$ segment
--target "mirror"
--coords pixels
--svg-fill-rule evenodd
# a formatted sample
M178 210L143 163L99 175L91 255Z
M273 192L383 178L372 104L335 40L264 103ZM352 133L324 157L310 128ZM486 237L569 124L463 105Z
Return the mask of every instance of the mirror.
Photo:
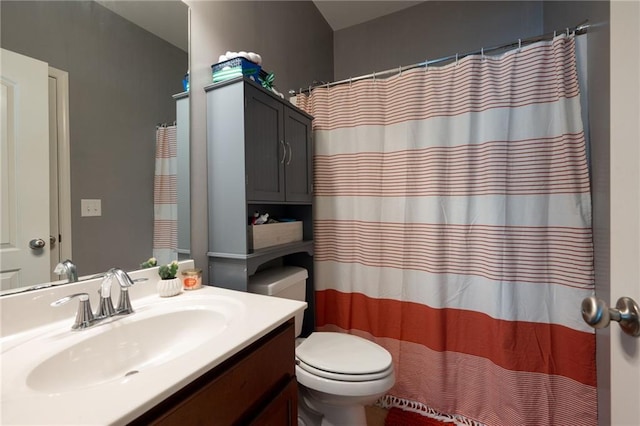
M68 77L68 219L70 231L60 232L59 247L72 246L69 257L76 264L79 277L91 276L115 267L131 270L153 255L154 220L154 185L162 186L156 176L156 135L158 126L172 126L177 118L175 94L184 92L182 81L188 69L188 6L180 1L4 1L0 2L0 44L2 48L46 63ZM179 228L183 232L184 226L164 226L165 222L156 219L155 227L162 232L166 228L167 238ZM11 280L11 273L2 272L3 291ZM180 194L181 203L189 204L188 189ZM188 119L185 133L178 131L188 147ZM45 279L38 282L14 281L27 286L52 280ZM49 246L41 250L39 257L49 256ZM58 196L51 200L53 213ZM37 236L42 239L49 245L49 236ZM57 262L47 265L50 274ZM170 209L177 210L175 198ZM39 171L34 170L30 174L34 179ZM19 222L22 216L18 213L15 220ZM188 253L188 247L179 247Z

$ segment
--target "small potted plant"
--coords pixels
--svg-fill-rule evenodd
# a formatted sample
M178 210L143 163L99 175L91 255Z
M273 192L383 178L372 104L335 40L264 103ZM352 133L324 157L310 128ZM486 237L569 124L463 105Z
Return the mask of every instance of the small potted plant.
M179 278L176 278L177 271L179 266L177 261L175 260L167 264L159 266L158 273L161 279L158 283L157 287L159 295L162 297L169 297L174 296L180 293L182 289L182 283ZM157 260L153 257L141 264L141 268L155 267L157 264Z
M140 264L140 268L143 269L149 268L157 266L157 260L155 257L151 257L146 261Z

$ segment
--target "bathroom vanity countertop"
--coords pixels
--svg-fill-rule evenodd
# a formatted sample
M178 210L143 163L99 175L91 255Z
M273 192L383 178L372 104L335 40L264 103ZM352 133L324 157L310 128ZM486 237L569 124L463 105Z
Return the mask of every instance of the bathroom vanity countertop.
M82 333L99 333L98 327L118 327L119 320L80 331L71 331L72 316L50 323L7 335L4 327L1 341L2 353L2 361L2 394L0 410L0 424L56 424L73 425L124 424L137 418L175 392L270 332L306 308L307 303L205 286L201 289L185 292L177 296L164 299L154 294L147 294L142 297L132 297L132 303L137 315L143 316L162 304L178 302L183 305L197 304L208 298L229 299L236 305L233 319L215 336L178 357L164 361L158 365L141 366L137 374L86 386L63 386L61 391L36 390L29 386L27 378L34 368L48 358L56 343L56 339L69 339L68 333L73 333L72 338L83 339ZM22 345L30 345L29 356L19 360L10 352L19 350ZM44 291L40 297L48 305L60 292ZM109 367L96 362L95 369ZM156 331L161 337L163 331L160 326ZM54 380L64 381L65 377L61 375ZM35 292L31 292L28 300L33 300ZM191 324L185 323L183 327L188 328ZM65 294L73 292L66 289Z

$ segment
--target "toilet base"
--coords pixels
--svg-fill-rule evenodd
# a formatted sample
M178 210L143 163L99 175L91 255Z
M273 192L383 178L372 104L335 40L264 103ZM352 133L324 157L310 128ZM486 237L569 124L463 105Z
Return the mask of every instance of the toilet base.
M366 417L364 405L338 405L328 404L311 397L308 389L301 385L298 385L298 426L366 426Z

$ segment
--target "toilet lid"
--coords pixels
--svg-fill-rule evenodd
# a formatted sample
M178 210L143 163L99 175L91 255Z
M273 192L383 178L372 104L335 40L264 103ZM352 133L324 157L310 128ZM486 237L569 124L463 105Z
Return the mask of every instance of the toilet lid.
M392 358L389 352L380 346L368 340L350 334L327 332L314 332L296 348L296 357L301 362L301 366L307 365L313 369L331 373L332 376L339 375L370 375L384 372L385 375L392 365Z

